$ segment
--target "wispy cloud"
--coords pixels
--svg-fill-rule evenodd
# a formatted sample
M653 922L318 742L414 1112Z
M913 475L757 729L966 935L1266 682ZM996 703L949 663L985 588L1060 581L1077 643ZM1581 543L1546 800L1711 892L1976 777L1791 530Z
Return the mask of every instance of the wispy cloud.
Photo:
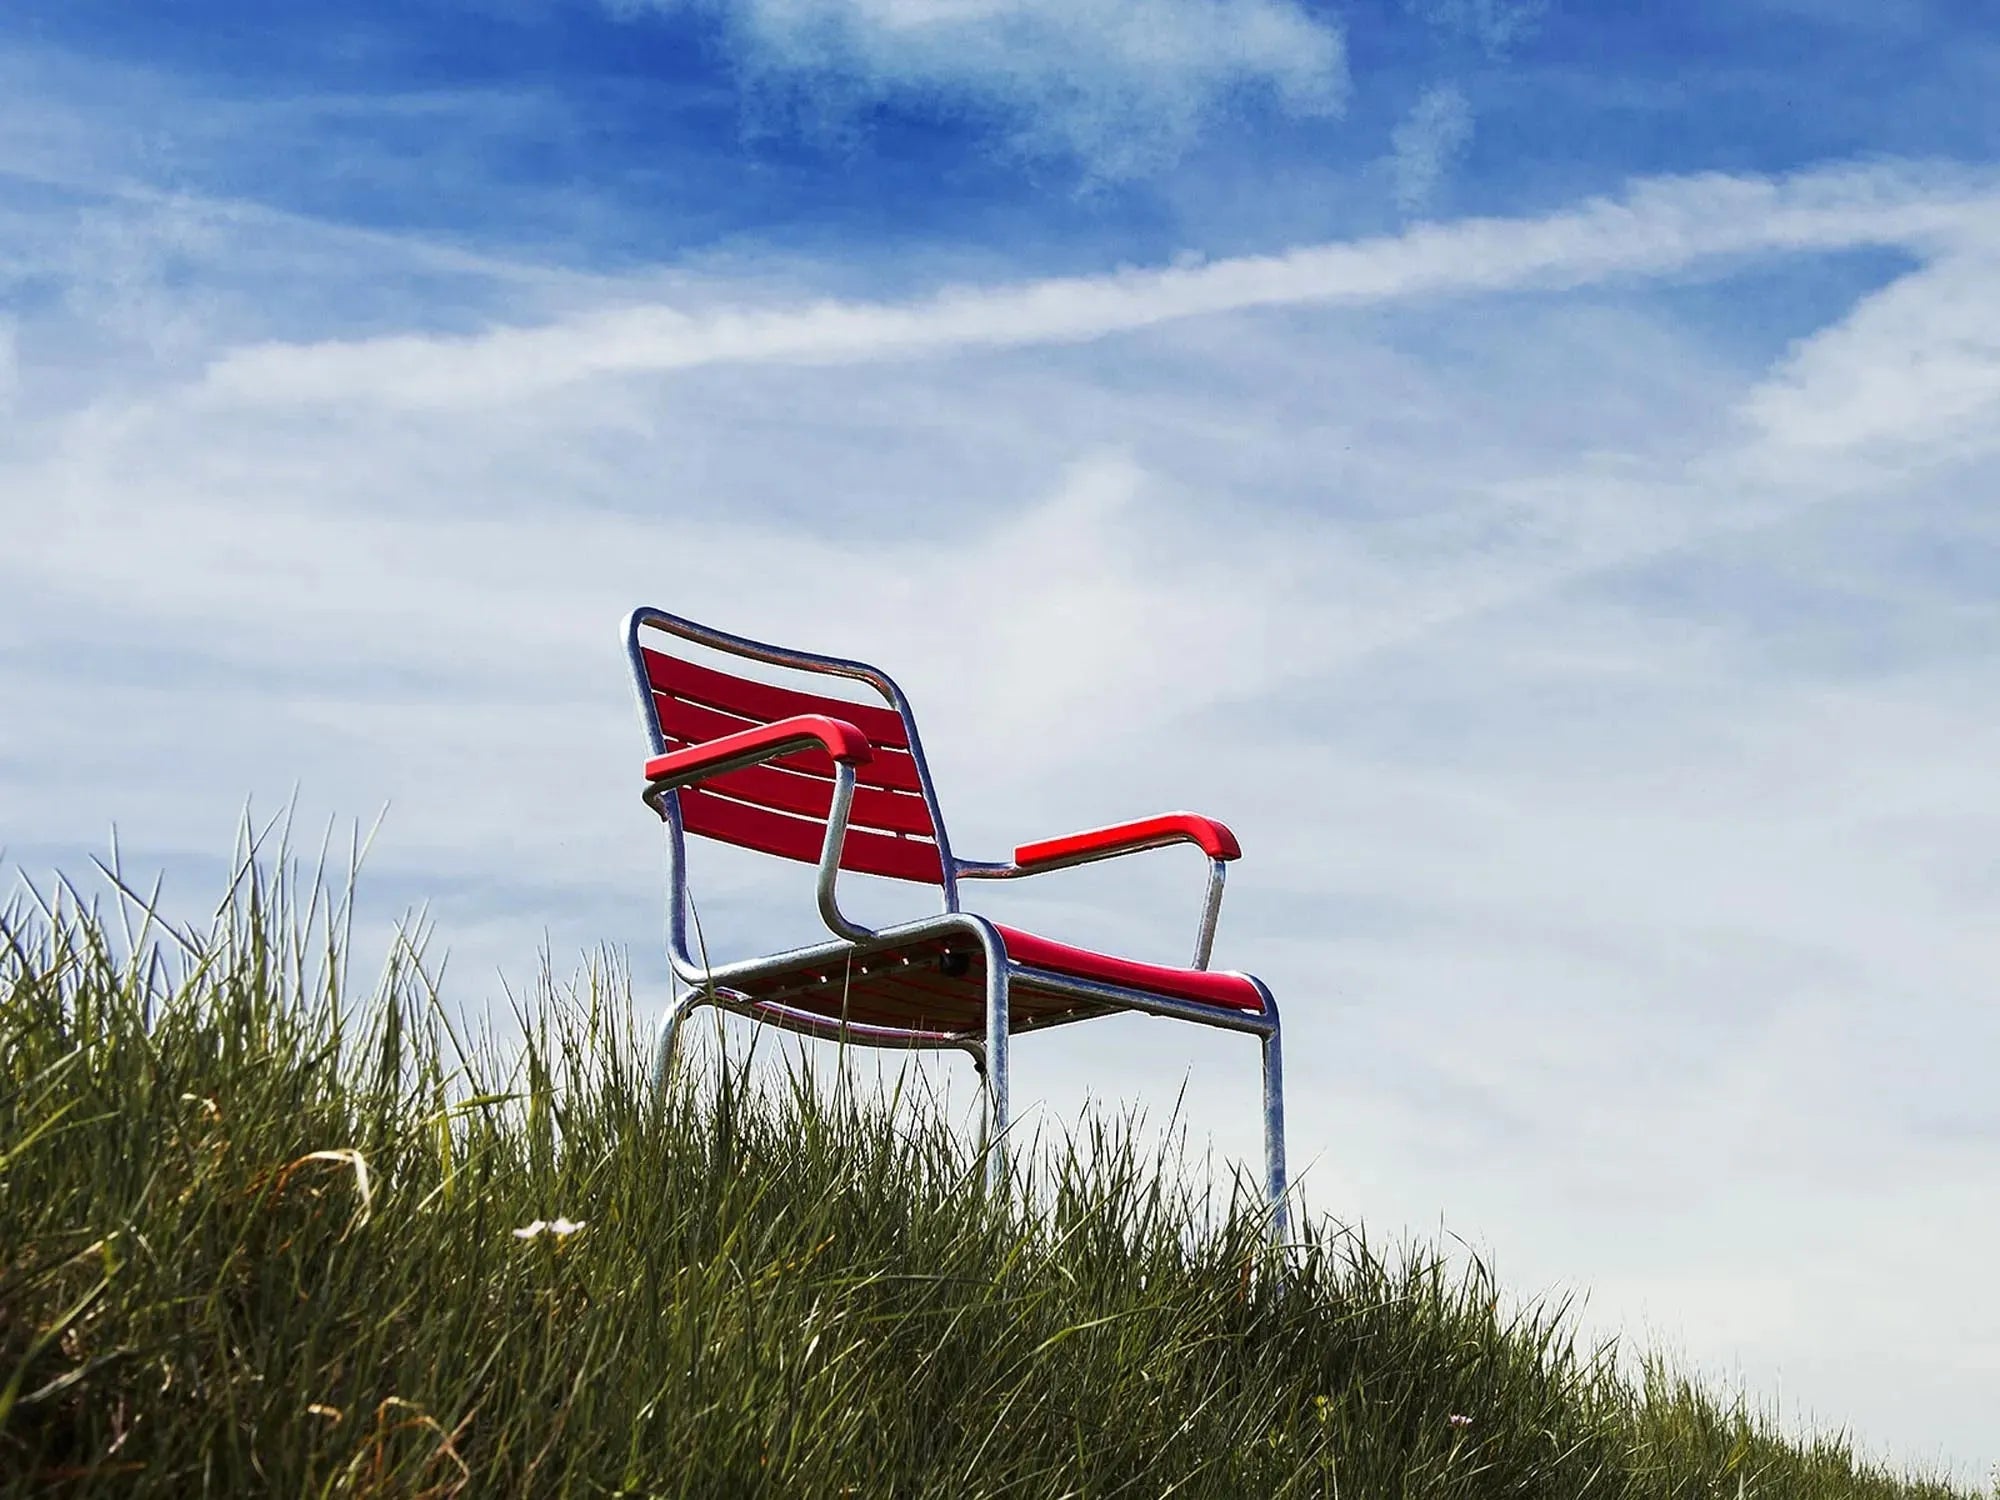
M0 417L4 417L11 411L19 388L20 378L16 325L12 318L0 315Z
M1195 317L1299 304L1370 305L1477 292L1578 287L1636 275L1656 275L1760 253L1836 250L1867 246L1928 246L1991 227L2000 214L2000 187L1987 175L1893 167L1832 170L1779 179L1714 176L1649 181L1616 198L1537 218L1473 220L1414 229L1406 234L1168 269L1050 280L1016 287L964 287L906 303L826 302L793 308L729 307L691 311L653 303L462 338L404 336L303 346L291 343L232 351L212 364L207 383L220 397L258 401L380 401L454 405L521 399L584 379L729 364L838 363L1089 340Z
M1472 141L1474 122L1471 104L1460 87L1445 82L1426 89L1393 134L1390 161L1396 201L1405 212L1419 211L1431 201L1450 167Z
M717 16L752 87L783 92L800 106L822 114L884 101L994 118L1016 145L1031 152L1072 154L1096 174L1117 178L1151 170L1174 160L1229 103L1247 92L1259 93L1287 115L1310 117L1337 113L1345 94L1344 48L1338 29L1294 0L1157 0L1144 6L1106 0L609 0L613 11L637 18L653 10L694 9Z
M1548 13L1550 0L1405 0L1410 10L1439 31L1474 42L1490 57L1500 59L1535 33Z
M1789 450L1825 453L1847 464L1888 447L1901 458L1918 451L1934 462L1948 461L1968 442L1982 449L2000 445L2000 410L1996 410L1996 370L2000 370L2000 302L1992 293L2000 283L2000 240L1988 240L1942 258L1922 275L1906 278L1866 303L1842 324L1801 344L1748 403L1747 412L1771 441Z

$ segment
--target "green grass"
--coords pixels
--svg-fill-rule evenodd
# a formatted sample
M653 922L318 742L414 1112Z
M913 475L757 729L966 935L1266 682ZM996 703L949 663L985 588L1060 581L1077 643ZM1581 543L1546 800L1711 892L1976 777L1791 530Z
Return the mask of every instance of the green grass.
M602 962L519 1007L522 1043L460 1040L411 949L400 947L372 993L346 993L342 901L248 861L210 932L173 933L122 899L100 914L68 892L15 903L0 929L0 1494L920 1496L1949 1496L1953 1489L1864 1467L1843 1440L1788 1441L1756 1410L1654 1366L1628 1379L1605 1348L1580 1347L1560 1306L1510 1313L1484 1268L1416 1246L1390 1255L1324 1221L1275 1263L1247 1198L1229 1213L1138 1149L1121 1122L1087 1125L1079 1142L1035 1153L1005 1201L985 1196L977 1152L930 1098L890 1100L737 1069L649 1100L624 986ZM585 1227L523 1239L516 1229L561 1215Z

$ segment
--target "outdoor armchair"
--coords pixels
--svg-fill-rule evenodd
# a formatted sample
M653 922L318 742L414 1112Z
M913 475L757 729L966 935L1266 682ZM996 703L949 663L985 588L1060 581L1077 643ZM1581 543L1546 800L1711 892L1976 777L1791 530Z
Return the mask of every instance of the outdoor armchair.
M652 753L644 765L645 799L664 823L669 859L668 952L678 991L660 1024L654 1058L654 1081L664 1087L682 1022L705 1004L806 1035L880 1047L960 1049L972 1055L984 1076L989 1180L1004 1183L1011 1035L1134 1010L1256 1037L1261 1043L1265 1189L1273 1238L1284 1234L1286 1185L1280 1016L1269 988L1251 975L1208 969L1228 864L1242 852L1228 828L1209 818L1177 812L1020 845L1008 862L967 861L953 853L909 703L889 676L860 663L759 644L650 607L628 617L624 637ZM1011 879L1180 843L1192 844L1207 858L1208 879L1190 962L1184 967L1119 958L1026 932L965 910L961 898L967 882ZM711 965L691 949L686 840L691 834L817 866L817 908L829 934L824 940L773 954ZM843 870L936 887L938 913L873 929L845 914L837 897ZM881 707L811 691L813 676L859 682L882 699Z

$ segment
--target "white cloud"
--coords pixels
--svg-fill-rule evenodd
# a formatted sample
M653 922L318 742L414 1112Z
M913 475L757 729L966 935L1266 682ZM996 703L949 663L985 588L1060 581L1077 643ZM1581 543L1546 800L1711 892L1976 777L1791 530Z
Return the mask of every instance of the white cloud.
M1473 41L1494 58L1504 57L1514 46L1532 36L1549 10L1549 0L1407 0L1408 9L1441 31Z
M1472 108L1463 91L1453 84L1439 84L1426 89L1392 135L1391 165L1396 201L1406 212L1414 212L1428 205L1452 165L1471 142L1474 123Z
M1124 176L1162 166L1177 157L1241 91L1260 90L1288 114L1310 117L1335 113L1345 94L1344 50L1338 30L1293 0L1158 0L1143 6L1107 0L613 0L613 10L629 14L687 6L715 12L724 20L741 65L755 85L790 89L820 112L883 99L996 115L1026 150L1073 154L1100 176Z
M1987 452L2000 445L2000 303L1992 294L2000 279L2000 244L1989 243L1943 258L1920 275L1908 277L1863 304L1850 319L1803 342L1751 401L1746 412L1774 444L1816 451L1841 466L1875 459L1886 446L1901 463L1916 455L1934 463L1961 456L1965 445Z
M19 386L18 338L15 321L11 317L0 316L0 418L8 415L14 405Z
M372 401L449 406L518 400L591 378L744 363L839 363L1096 339L1188 318L1283 306L1376 304L1505 290L1573 288L1619 278L1673 272L1749 255L1880 246L1922 247L1990 233L2000 217L2000 185L1980 175L1895 166L1807 172L1789 179L1708 176L1641 182L1623 196L1528 220L1485 219L1419 227L1401 235L1158 270L1053 279L1015 287L961 287L905 303L826 302L793 307L621 305L544 324L452 338L423 335L230 349L213 363L208 384L224 401Z

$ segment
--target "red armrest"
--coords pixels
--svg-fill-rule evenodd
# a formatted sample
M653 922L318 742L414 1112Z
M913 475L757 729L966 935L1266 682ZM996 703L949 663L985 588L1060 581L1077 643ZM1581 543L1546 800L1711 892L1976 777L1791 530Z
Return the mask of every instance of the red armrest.
M821 747L837 762L856 766L872 759L872 749L864 733L852 723L822 715L800 715L747 729L647 759L644 776L651 782L670 780L682 783L707 775L738 768L809 746Z
M1023 869L1077 861L1080 857L1136 851L1181 842L1195 842L1210 858L1228 861L1241 857L1240 845L1231 831L1219 822L1190 813L1177 812L1023 845L1015 850L1014 865Z

